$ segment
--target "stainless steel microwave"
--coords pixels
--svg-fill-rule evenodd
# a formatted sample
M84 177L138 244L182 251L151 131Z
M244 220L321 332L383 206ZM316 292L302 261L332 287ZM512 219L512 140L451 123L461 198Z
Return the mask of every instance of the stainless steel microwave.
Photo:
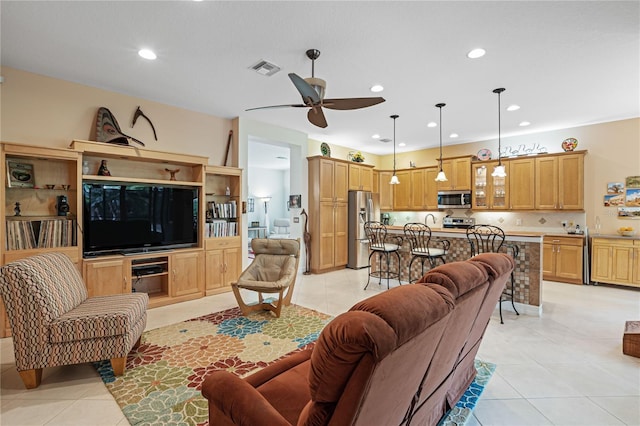
M457 208L471 208L471 191L439 191L437 196L438 200L438 208L448 208L452 209Z

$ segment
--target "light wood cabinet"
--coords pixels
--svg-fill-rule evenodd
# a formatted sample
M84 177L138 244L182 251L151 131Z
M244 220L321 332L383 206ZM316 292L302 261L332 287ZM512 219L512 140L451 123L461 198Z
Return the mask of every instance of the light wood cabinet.
M544 237L543 244L543 279L553 281L557 281L578 284L582 284L583 272L583 250L584 242L583 238L575 237L549 235Z
M131 282L131 274L129 262L120 256L117 258L95 259L89 260L83 262L83 274L89 297L128 293L132 291Z
M461 157L457 158L443 159L442 164L442 169L449 180L445 182L438 182L438 190L471 190L471 157Z
M430 168L410 169L411 183L411 188L410 193L411 195L410 210L428 210L437 209L437 183L435 180L440 168L432 167Z
M348 222L347 218L348 210L348 194L349 162L321 157L309 157L309 231L311 235L311 260L310 264L311 272L318 273L345 267L347 263L348 251Z
M578 153L536 158L535 179L536 183L535 206L536 210L582 210L584 206L583 164L584 166L583 153Z
M411 197L412 193L411 186L411 171L407 170L396 170L396 175L400 183L395 185L388 185L393 187L393 210L400 211L411 210Z
M531 210L535 209L535 158L526 158L524 159L509 160L509 208L513 210Z
M380 175L379 177L380 172L374 169L372 173L373 184L373 188L372 192L375 193L380 193Z
M373 166L367 165L362 165L350 163L348 166L348 170L349 176L348 180L349 184L348 189L352 190L373 191Z
M170 288L172 297L177 297L197 294L195 295L202 296L204 289L204 267L203 263L204 251L197 251L193 252L178 252L171 255L171 283Z
M591 280L597 282L602 282L614 284L619 284L640 287L640 240L636 239L608 238L599 237L592 239L592 249Z
M509 167L509 162L502 162L507 175L506 177L495 177L491 176L495 167L499 164L496 160L491 162L476 163L472 164L472 184L473 188L472 199L472 209L477 210L507 210L509 207L509 178L510 174Z
M241 273L241 242L239 237L209 239L206 243L205 260L205 292L206 296L228 291L231 289L231 283L236 281Z
M393 185L389 184L390 180L393 175L393 171L380 171L378 175L379 175L379 179L380 209L383 211L388 211L393 210Z

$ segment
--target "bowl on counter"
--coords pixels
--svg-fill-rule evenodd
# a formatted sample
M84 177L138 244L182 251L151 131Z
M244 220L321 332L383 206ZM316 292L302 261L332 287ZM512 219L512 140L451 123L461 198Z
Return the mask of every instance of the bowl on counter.
M622 236L631 237L635 235L637 231L633 230L623 230L619 229L618 228L617 233Z

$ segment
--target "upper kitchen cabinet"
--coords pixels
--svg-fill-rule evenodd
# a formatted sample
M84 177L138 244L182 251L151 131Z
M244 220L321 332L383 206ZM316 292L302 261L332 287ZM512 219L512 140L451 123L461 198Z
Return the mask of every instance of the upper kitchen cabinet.
M524 159L509 160L509 208L515 210L531 210L535 209L535 158L522 158Z
M491 209L502 210L508 209L509 205L509 178L510 174L509 167L509 162L506 161L501 164L505 167L507 177L495 177L491 176L494 169L498 164L498 160L489 162L475 163L472 166L473 191L472 204L472 209L477 210L487 210Z
M413 169L410 171L411 179L411 206L413 210L426 210L437 209L437 183L435 180L440 168L434 167L427 168Z
M348 165L349 181L348 179L349 184L348 189L352 190L373 191L373 165L364 165L351 163Z
M396 175L400 183L396 185L386 184L393 187L393 209L399 211L412 210L411 203L411 170L397 170Z
M541 210L583 210L584 204L584 187L583 183L584 165L584 152L549 156L536 158L536 209Z
M380 196L380 210L385 211L393 210L393 186L395 185L390 185L389 183L393 175L393 171L379 171L378 174L378 189Z
M471 190L471 157L469 156L455 158L443 159L442 164L442 168L449 180L445 182L439 182L437 186L438 190Z

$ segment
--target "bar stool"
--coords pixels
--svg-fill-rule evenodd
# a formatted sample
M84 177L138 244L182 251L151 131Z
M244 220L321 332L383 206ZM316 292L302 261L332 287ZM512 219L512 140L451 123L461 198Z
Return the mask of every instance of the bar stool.
M364 289L368 287L370 280L372 276L379 278L380 285L384 274L386 275L387 283L387 287L389 290L389 282L390 278L397 278L400 286L400 266L401 262L399 252L399 250L402 245L402 236L391 236L387 237L387 229L385 225L380 222L374 221L369 221L364 224L365 233L369 242L370 254L368 260L368 265L369 271L367 283ZM395 272L390 270L390 254L395 254L398 261L398 268ZM374 271L371 270L371 258L377 254L378 258L378 270ZM387 266L386 270L382 270L382 260L384 256ZM395 244L387 242L387 238L395 240Z
M445 239L436 241L441 247L430 247L431 233L430 227L422 223L407 223L404 227L405 240L409 242L412 257L409 264L408 275L408 279L411 284L411 270L414 260L419 259L421 263L421 276L424 275L424 262L428 259L430 268L435 267L437 260L441 260L443 264L446 263L445 258L450 246L450 242Z
M519 252L519 247L515 244L504 244L505 240L505 233L501 228L491 225L475 225L467 229L466 235L470 244L472 256L482 253L487 253L491 252L495 253L500 252L504 245L506 253L511 254L514 260L518 258ZM513 270L511 273L511 285L509 289L506 285L501 295L499 303L499 308L501 324L504 324L503 319L501 306L503 301L507 301L510 299L511 303L516 315L519 315L514 303L514 288L515 280Z

